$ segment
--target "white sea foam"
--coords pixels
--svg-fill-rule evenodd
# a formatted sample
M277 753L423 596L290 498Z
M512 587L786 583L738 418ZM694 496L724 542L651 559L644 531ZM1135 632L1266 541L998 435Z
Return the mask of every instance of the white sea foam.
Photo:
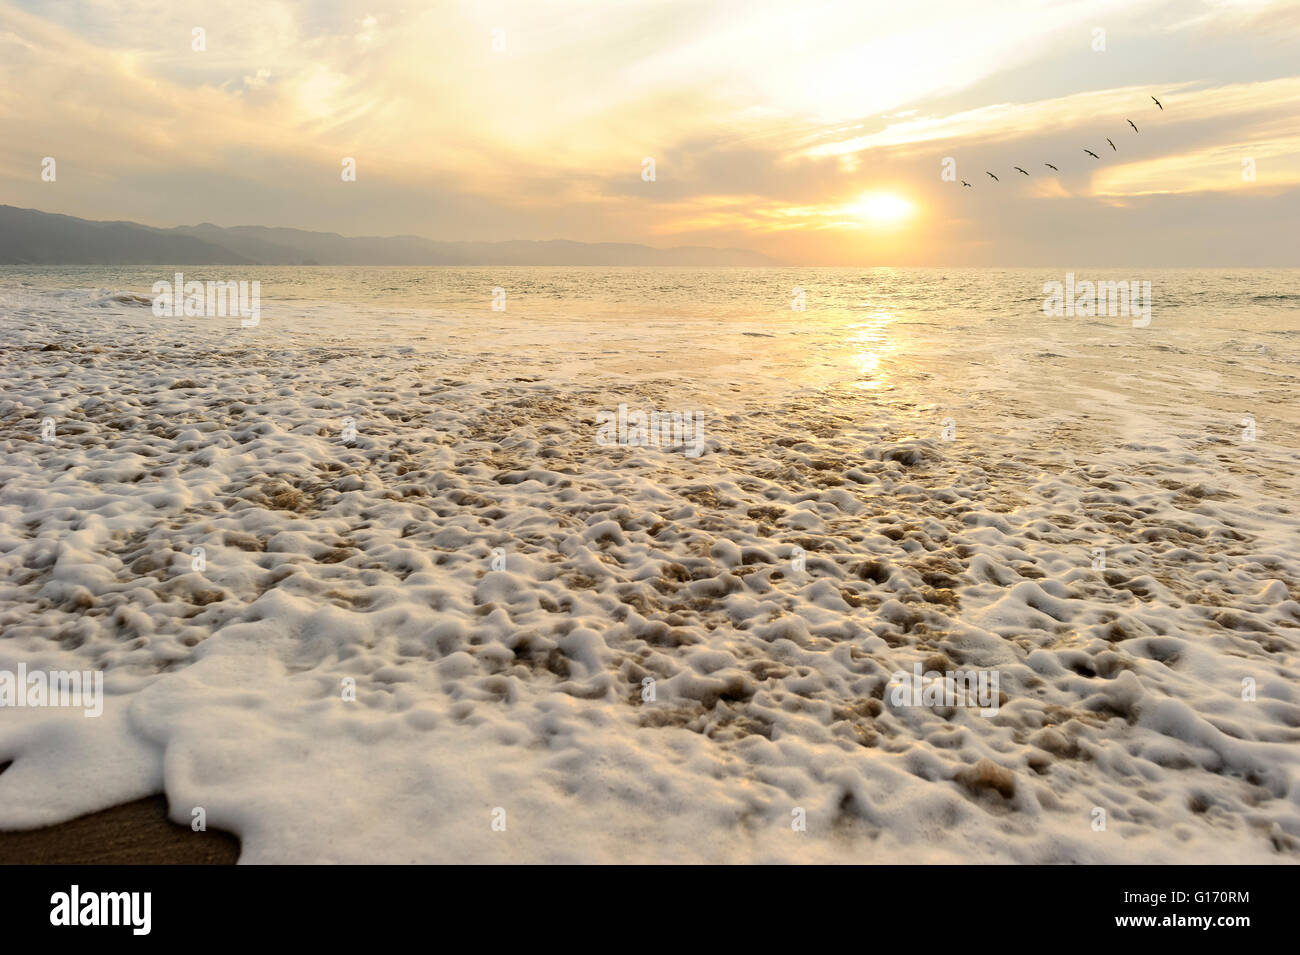
M597 322L510 294L510 312L491 313L486 291L520 281L489 278L479 308L276 304L275 282L263 275L263 321L161 319L112 292L0 286L3 394L0 398L0 670L104 671L103 717L57 708L0 708L0 828L38 826L163 790L178 822L204 806L209 824L240 835L244 861L1295 861L1300 843L1300 691L1297 687L1300 557L1294 402L1300 347L1275 303L1270 324L1229 329L1160 305L1178 292L1155 281L1153 324L1043 317L1038 273L998 280L1022 319L927 305L923 290L865 303L890 277L841 275L843 307L818 310L819 274L772 278L788 311L746 318L741 309ZM703 454L593 440L600 413L619 406L705 412ZM886 688L895 673L997 673L997 707L898 698ZM700 297L721 281L631 270L585 284L696 285ZM788 312L791 286L808 288L808 312Z

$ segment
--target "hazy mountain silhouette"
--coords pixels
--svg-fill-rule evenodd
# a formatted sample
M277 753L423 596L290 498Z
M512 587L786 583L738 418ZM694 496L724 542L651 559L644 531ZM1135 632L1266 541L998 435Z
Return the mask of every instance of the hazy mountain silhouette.
M0 204L0 264L19 265L451 265L668 265L701 266L731 265L754 266L775 264L768 257L748 250L699 247L654 248L638 244L547 241L461 242L435 241L415 236L353 237L294 229L247 226L224 228L209 224L161 229L128 222L99 222Z

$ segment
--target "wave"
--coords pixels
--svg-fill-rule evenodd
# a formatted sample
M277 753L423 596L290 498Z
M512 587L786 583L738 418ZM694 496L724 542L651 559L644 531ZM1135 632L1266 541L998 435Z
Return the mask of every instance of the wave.
M91 301L90 305L97 307L105 307L117 305L152 306L153 298L132 293L120 292L105 292L101 290L101 295Z

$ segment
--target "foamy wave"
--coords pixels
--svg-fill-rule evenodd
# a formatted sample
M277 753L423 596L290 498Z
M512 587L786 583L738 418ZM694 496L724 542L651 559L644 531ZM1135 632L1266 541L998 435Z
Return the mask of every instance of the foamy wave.
M887 334L799 318L776 340L747 337L766 325L681 324L662 334L609 322L538 325L502 314L486 335L482 317L369 321L350 311L251 329L44 305L0 320L0 340L23 358L0 367L0 669L106 669L105 715L3 707L0 719L0 826L37 826L162 790L179 818L202 805L209 825L241 835L244 861L835 861L1200 862L1296 860L1300 836L1299 527L1286 356L1232 357L1181 328L1172 352L1156 324L1143 335L1033 317L1035 332L925 328ZM624 401L649 409L706 411L707 454L596 444L596 416ZM920 670L930 691L965 669L1000 675L992 715L951 696L930 704L897 696L898 676Z
M149 297L132 293L103 290L88 303L93 307L107 307L117 305L139 306L148 307L152 306L154 300Z

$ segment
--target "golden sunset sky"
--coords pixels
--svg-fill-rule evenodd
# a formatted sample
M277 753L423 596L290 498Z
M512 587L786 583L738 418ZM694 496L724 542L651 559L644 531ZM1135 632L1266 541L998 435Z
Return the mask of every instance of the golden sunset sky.
M124 219L151 224L279 225L363 235L412 234L438 239L564 239L751 248L792 264L1300 264L1300 3L1223 0L1055 2L952 0L889 2L686 2L543 0L524 2L129 2L25 0L0 4L0 202L96 219ZM940 177L949 156L970 189ZM342 157L356 158L357 182L341 181ZM41 160L57 159L57 181L41 181ZM645 157L655 159L655 181L641 177ZM193 50L194 28L203 29L206 50Z

